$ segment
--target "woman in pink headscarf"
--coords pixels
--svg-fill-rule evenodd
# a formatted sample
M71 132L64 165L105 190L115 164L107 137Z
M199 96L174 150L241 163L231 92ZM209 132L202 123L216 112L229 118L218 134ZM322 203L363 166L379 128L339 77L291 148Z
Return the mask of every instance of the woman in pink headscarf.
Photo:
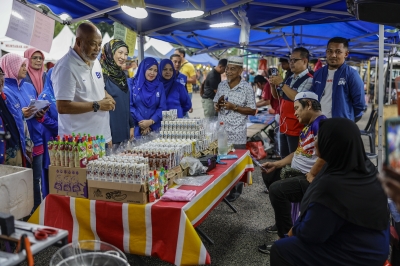
M28 48L24 53L24 57L28 59L27 72L27 74L25 78L25 81L31 83L34 87L36 90L38 96L41 92L42 92L46 77L46 74L44 70L44 59L45 59L44 55L41 51L37 49L32 47L33 48Z
M34 209L40 205L41 201L41 191L40 182L42 174L42 164L44 148L43 149L42 124L47 108L41 110L37 110L30 106L29 108L31 100L37 99L37 93L32 84L24 81L27 73L27 66L28 60L16 54L10 53L3 56L0 60L0 66L3 70L5 75L4 92L15 109L22 113L27 123L31 139L34 145L33 150L33 157L30 165L33 171Z

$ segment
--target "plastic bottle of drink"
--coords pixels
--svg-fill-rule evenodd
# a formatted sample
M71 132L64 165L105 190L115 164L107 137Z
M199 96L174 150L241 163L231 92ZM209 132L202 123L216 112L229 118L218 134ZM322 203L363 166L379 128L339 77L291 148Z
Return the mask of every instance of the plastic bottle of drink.
M218 154L221 155L227 155L228 149L228 135L225 129L224 123L222 122L220 122L220 124L217 135L218 137Z

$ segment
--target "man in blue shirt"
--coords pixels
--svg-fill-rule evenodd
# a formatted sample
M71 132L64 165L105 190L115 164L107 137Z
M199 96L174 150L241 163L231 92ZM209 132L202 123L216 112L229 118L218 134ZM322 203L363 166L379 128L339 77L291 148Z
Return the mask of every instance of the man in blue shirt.
M322 107L322 111L327 118L338 117L347 118L354 121L358 121L362 117L365 106L364 83L356 70L346 64L345 60L349 53L348 46L348 40L341 37L334 37L328 41L326 53L327 65L315 72L313 82L310 91L314 92L318 95Z

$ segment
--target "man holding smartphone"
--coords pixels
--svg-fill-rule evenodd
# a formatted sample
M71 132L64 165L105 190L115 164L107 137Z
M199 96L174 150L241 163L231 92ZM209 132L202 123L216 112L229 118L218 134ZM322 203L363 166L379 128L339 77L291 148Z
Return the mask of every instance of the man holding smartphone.
M281 110L279 123L280 137L280 154L282 158L287 156L296 150L298 143L298 138L303 127L299 122L297 118L294 114L294 108L293 101L298 92L304 92L310 90L313 78L308 69L309 51L302 47L294 49L290 57L290 66L293 73L285 82L282 77L278 75L274 75L270 77L271 89L273 97L276 98L281 99Z
M256 107L254 91L250 84L240 77L243 70L243 57L229 57L226 68L226 72L227 80L220 82L215 96L213 100L216 112L218 112L218 120L223 122L228 135L228 143L233 144L236 149L246 149L247 135L247 130L246 125L248 115L254 115L256 112ZM228 201L235 201L240 195L243 183L239 184L232 189L230 194L227 198Z

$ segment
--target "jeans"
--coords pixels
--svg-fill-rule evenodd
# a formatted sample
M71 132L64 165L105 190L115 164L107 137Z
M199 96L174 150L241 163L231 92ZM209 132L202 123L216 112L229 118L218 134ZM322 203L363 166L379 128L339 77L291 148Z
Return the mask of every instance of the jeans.
M310 183L307 180L305 175L301 175L277 181L272 184L269 189L269 197L273 208L275 213L275 220L278 232L278 236L282 238L287 234L293 225L291 215L291 202L301 202L302 199Z
M43 155L42 153L41 155L33 156L33 161L31 165L31 166L33 173L33 185L34 199L34 203L33 212L39 206L42 200L41 191L42 168Z
M282 158L284 158L295 151L296 150L298 146L299 136L291 136L281 133L280 134L279 138L280 148L280 154Z

